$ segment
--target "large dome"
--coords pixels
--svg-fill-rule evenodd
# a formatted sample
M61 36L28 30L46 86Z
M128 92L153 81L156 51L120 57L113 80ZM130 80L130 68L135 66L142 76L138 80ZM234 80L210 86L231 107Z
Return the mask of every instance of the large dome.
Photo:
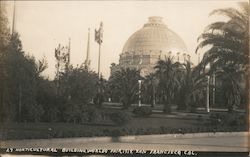
M144 26L144 27L134 33L127 41L123 48L122 54L123 53L128 53L133 52L138 54L139 53L144 53L155 52L159 51L162 52L162 55L167 55L170 51L174 53L175 54L179 52L183 53L187 52L187 49L182 39L175 33L171 30L162 22L162 18L160 17L152 16L154 17L149 17L149 21Z
M127 41L124 46L121 55L120 53L119 65L111 65L111 73L112 73L122 68L131 68L140 69L142 77L154 72L154 68L157 63L160 59L164 59L170 56L176 61L183 62L186 60L187 48L182 40L177 34L172 31L162 22L162 18L154 16L149 18L148 23L144 24L143 28L135 32ZM188 59L189 57L191 56L187 55Z

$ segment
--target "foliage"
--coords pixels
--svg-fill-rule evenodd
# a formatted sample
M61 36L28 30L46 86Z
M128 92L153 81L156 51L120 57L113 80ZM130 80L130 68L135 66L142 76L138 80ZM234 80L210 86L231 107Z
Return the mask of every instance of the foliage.
M224 67L224 70L217 73L217 75L221 80L221 84L220 88L223 89L223 93L222 97L225 98L225 104L227 107L229 112L231 112L236 108L240 106L241 100L241 94L243 89L240 86L241 74L235 67L229 66L228 67ZM247 97L246 94L245 97Z
M0 47L1 49L2 50L8 45L10 38L10 31L8 27L8 22L6 8L6 6L3 2L0 7L1 7L0 10L0 29L1 27L0 32ZM1 53L3 52L1 51Z
M156 92L158 83L159 82L154 73L152 73L148 75L144 78L144 80L142 88L142 96L143 102L148 103L146 104L151 104L152 108L155 104L156 102L156 98L157 94L156 96L157 90Z
M122 103L124 108L126 109L130 107L130 105L136 101L138 97L138 80L140 79L140 75L138 70L132 69L126 68L128 69L122 69L116 72L110 77L109 82L110 89L114 90L116 94L120 99L120 100Z
M6 105L7 119L13 121L21 121L38 120L42 117L40 113L43 113L43 108L38 104L36 99L37 97L37 90L40 78L39 74L43 71L42 70L38 71L35 59L31 56L27 56L22 49L22 45L18 34L14 33L11 37L9 44L7 48L7 51L5 59L5 85L4 90L5 88L4 102ZM36 118L33 117L36 116ZM36 106L38 107L33 107Z
M65 121L65 113L68 121L75 121L76 117L78 121L82 121L84 113L82 113L84 105L88 104L96 94L96 89L97 75L93 72L84 70L82 67L73 68L72 66L68 66L68 70L63 73L60 73L60 93L58 93L57 80L48 80L41 75L43 71L47 68L47 62L45 58L41 60L36 61L34 57L26 55L22 48L22 44L20 39L18 33L13 33L7 46L6 47L6 53L3 62L5 66L2 72L4 72L4 96L0 107L5 113L1 112L1 117L5 117L4 121L29 122L39 122L43 121L48 122L54 122Z
M220 127L238 128L246 128L247 126L247 116L245 114L233 113L223 113L225 114L219 113L214 113L210 115L209 120L210 125L218 129L222 128Z
M99 80L98 80L96 85L97 91L97 93L94 99L94 104L98 106L99 107L101 107L103 102L104 102L106 97L106 101L109 94L107 91L108 85L107 80L104 79L102 75L101 76Z
M182 64L183 69L181 75L182 73L180 80L180 88L177 99L179 100L178 103L178 109L181 110L186 110L193 111L200 105L199 102L200 104L203 98L204 100L204 95L203 91L206 89L207 85L207 81L204 75L200 75L199 66L192 68L191 65L192 63L188 61L186 61L186 62Z
M174 97L179 89L180 85L180 83L178 79L181 71L180 70L180 65L177 61L175 64L172 57L169 57L165 59L167 60L159 60L156 66L155 65L156 72L156 76L159 80L158 88L159 92L159 94L164 104L164 112L166 113L170 113L171 111L171 104L173 101Z
M115 112L110 115L110 119L117 125L124 125L128 123L129 123L129 122L131 119L131 115L129 113L121 111L117 111L119 112Z
M139 107L136 107L133 111L134 114L139 117L147 117L151 115L152 114L152 110L151 107L143 106Z
M153 127L132 127L128 125L116 127L102 127L98 126L92 127L85 127L89 125L78 124L52 123L40 123L36 124L32 123L28 123L12 124L13 126L9 124L5 126L6 130L3 133L4 136L0 136L0 140L13 139L38 139L55 138L78 137L83 137L106 136L112 136L112 137L116 136L137 135L163 134L181 134L190 133L213 132L222 132L243 131L247 131L246 125L242 125L243 120L242 116L239 115L229 121L231 121L228 126L221 123L217 126L213 125L200 126L180 127L173 128L165 126ZM238 120L237 118L241 118Z
M83 120L82 116L85 117L84 113L82 113L87 104L93 99L97 92L96 88L97 76L95 73L87 71L87 70L82 67L78 67L74 68L70 68L67 74L63 74L61 78L61 80L63 83L61 87L62 88L64 88L64 93L61 93L64 98L68 98L61 104L62 119L64 119L66 115L66 120L66 121L70 121L75 123Z
M21 119L23 119L22 121L36 122L40 122L42 119L43 113L44 115L44 110L42 105L38 104L28 104L30 105L26 107L24 104L24 110L23 108Z
M106 119L107 115L107 114L102 112L102 111L97 108L93 106L87 105L89 106L84 107L83 112L82 110L83 115L84 113L88 119L87 118L87 122L92 123L98 123L102 121L104 119Z
M99 125L103 123L104 122L106 122L109 116L107 113L103 112L98 108L96 106L90 105L80 105L76 103L70 103L72 104L68 104L64 113L64 121L68 123L81 124L90 124Z
M223 9L219 9L212 12L211 15L220 14L228 17L229 21L221 21L215 22L211 24L207 27L202 35L198 39L200 42L197 48L196 52L204 47L211 46L205 53L200 65L204 70L207 65L210 65L210 69L206 75L210 75L219 73L224 75L224 80L227 79L227 83L230 87L224 92L228 92L227 103L228 109L230 113L234 107L238 105L240 101L239 98L239 77L243 78L245 84L243 88L245 91L245 96L247 96L248 79L249 67L249 9L247 2L239 3L240 9L229 8Z
M203 39L198 46L197 50L206 46L211 45L212 47L206 52L202 62L205 65L211 62L213 63L212 68L215 67L220 68L222 64L242 65L245 69L248 64L249 36L248 37L249 28L248 3L240 3L240 11L233 8L221 9L216 10L211 13L211 15L217 14L221 14L226 16L230 19L227 22L221 21L210 24L205 30L203 34L198 39Z
M56 86L54 82L47 79L40 78L37 91L37 97L36 99L38 104L42 105L43 109L44 109L44 113L42 117L42 121L49 122L55 122L59 121L59 110L58 110L60 103L59 99L57 96L56 90Z
M7 118L7 114L6 112L7 108L4 102L5 90L5 82L6 78L5 74L6 70L4 67L5 67L5 62L7 53L7 49L10 39L10 32L8 28L8 22L6 14L6 9L4 3L0 6L1 7L0 10L0 122L5 120L6 116Z
M59 44L57 48L55 50L55 55L56 63L55 68L56 66L56 72L55 81L57 89L57 94L60 96L62 96L66 89L63 81L65 81L66 80L62 80L62 77L68 74L70 66L70 45L65 47Z
M65 91L64 96L71 98L69 99L75 102L78 103L88 104L97 92L98 91L94 88L98 79L96 74L95 73L86 71L84 68L80 67L78 68L74 68L70 69L68 74L62 76L62 80L64 81L64 85L67 87L66 93Z

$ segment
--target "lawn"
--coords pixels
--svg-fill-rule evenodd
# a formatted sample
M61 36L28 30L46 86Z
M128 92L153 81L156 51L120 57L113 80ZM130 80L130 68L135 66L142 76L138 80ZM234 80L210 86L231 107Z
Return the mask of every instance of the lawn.
M149 117L151 118L133 118L127 125L123 126L118 126L110 124L111 125L103 125L99 124L95 125L87 124L82 124L60 123L7 123L1 126L1 130L5 132L5 133L1 135L8 139L38 138L66 137L83 136L94 136L94 132L96 136L101 136L110 133L111 135L113 130L115 135L117 130L127 130L134 134L140 134L135 131L141 131L143 135L143 129L157 129L161 127L168 128L186 128L195 126L197 122L194 120L185 120L169 118Z
M111 136L132 135L155 134L179 133L202 132L225 131L237 131L244 130L244 124L239 123L242 126L238 127L238 123L233 123L228 126L223 125L215 119L217 121L211 121L211 114L201 113L195 113L175 112L175 111L171 114L166 114L157 112L153 112L153 114L148 117L137 117L132 115L130 120L127 124L123 125L118 125L114 123L109 119L93 123L84 123L80 124L66 123L6 123L0 126L1 132L0 139L42 139L53 138L76 137L82 137L105 136ZM108 114L116 112L121 110L118 108L101 108L102 112L104 112ZM121 111L126 112L131 113L130 111Z

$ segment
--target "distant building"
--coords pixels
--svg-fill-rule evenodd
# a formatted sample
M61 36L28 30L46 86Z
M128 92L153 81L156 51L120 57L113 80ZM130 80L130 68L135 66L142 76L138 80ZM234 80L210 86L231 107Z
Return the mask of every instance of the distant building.
M141 69L141 76L145 76L153 72L154 72L154 68L156 64L159 59L164 59L169 56L173 56L175 61L183 62L190 59L190 55L187 54L187 49L185 44L181 38L174 32L167 27L162 21L162 17L152 16L154 17L149 17L149 21L140 29L133 34L127 41L124 46L121 54L120 55L119 64L111 64L111 74L118 70L122 68L130 68Z

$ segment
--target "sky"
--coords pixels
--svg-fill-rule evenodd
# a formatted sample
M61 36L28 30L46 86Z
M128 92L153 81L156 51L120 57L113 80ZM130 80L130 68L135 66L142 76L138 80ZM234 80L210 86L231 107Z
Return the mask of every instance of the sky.
M110 63L119 63L119 56L126 41L134 32L142 28L150 16L159 16L163 17L163 22L172 30L182 38L186 45L192 61L197 64L198 57L195 51L197 44L197 39L207 25L215 21L222 20L226 20L226 18L219 16L208 16L215 9L233 7L237 8L237 0L197 1L185 0L173 1L166 0L152 1L146 1L16 1L16 16L15 29L20 35L24 50L27 54L32 55L39 59L45 56L48 63L48 68L44 71L43 75L51 79L55 76L55 65L56 61L54 55L55 48L60 44L67 47L69 38L71 39L71 62L74 66L81 65L84 61L86 57L88 32L88 28L90 28L90 51L91 69L97 72L98 62L98 45L94 40L94 29L98 29L102 20L104 32L103 41L101 51L101 72L104 77L108 78L110 74ZM9 21L9 25L12 25L14 1L6 1Z

